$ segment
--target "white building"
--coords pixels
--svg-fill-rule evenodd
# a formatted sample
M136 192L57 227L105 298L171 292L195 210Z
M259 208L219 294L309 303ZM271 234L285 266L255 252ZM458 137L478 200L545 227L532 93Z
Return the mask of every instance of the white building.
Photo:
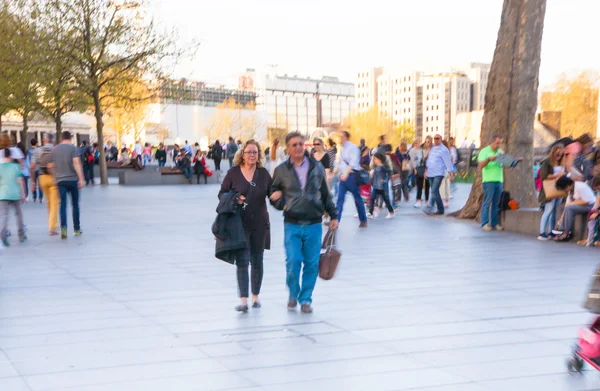
M412 124L416 126L419 113L418 110L418 83L421 73L419 72L387 72L378 77L378 105L380 113L389 116L395 125L406 124Z
M469 63L466 65L459 68L461 71L466 73L472 84L472 99L471 110L483 110L485 103L485 96L490 72L491 64L479 63Z
M33 120L28 122L28 130L26 135L23 131L23 123L20 117L13 115L7 115L2 117L2 134L8 134L14 142L21 142L25 143L26 147L29 147L29 140L36 138L40 144L44 134L47 133L56 134L56 126L54 122L46 120ZM63 116L62 131L68 131L74 136L73 143L77 145L84 141L89 141L93 142L97 140L95 129L95 119L92 123L82 119L83 114L75 113L68 113Z
M351 113L354 103L355 92L353 83L339 81L337 77L325 76L320 79L306 78L284 75L266 75L257 77L252 83L256 86L257 100L257 110L266 112L267 127L271 128L284 129L310 134L316 129L341 124Z
M367 111L373 107L378 103L378 79L383 73L383 68L378 67L377 67L362 71L357 74L357 79L355 85L355 108L359 111Z

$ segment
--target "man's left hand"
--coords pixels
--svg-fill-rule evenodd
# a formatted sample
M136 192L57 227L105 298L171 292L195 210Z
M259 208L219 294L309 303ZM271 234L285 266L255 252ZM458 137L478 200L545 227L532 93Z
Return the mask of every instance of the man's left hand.
M334 230L335 230L339 227L339 223L337 219L331 219L329 225L329 229Z

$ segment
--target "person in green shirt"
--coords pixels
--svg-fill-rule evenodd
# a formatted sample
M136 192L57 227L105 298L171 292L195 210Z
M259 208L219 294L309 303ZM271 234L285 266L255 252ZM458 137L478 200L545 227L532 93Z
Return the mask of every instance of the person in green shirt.
M478 159L478 168L482 171L483 201L481 212L481 226L484 231L490 231L494 229L501 231L503 229L498 220L501 194L503 190L503 166L499 163L495 161L498 155L504 152L500 149L503 139L499 136L494 135L490 144L479 152Z
M25 189L23 176L21 170L20 165L11 158L11 150L7 147L4 151L5 158L4 161L0 166L0 223L3 228L0 234L0 238L4 246L8 246L8 232L6 228L8 223L9 211L10 207L14 208L17 220L19 238L22 243L26 240L25 229L21 207L21 203L25 201Z

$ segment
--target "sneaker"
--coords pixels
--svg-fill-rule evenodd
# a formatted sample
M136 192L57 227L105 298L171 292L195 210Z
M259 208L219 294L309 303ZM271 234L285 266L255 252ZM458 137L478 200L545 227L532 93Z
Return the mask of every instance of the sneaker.
M371 213L367 213L367 218L372 219L373 219L373 215Z
M414 206L416 208L421 208L421 202L419 201L415 203Z
M292 311L296 309L298 302L295 300L289 300L287 304L287 307L288 311Z
M498 225L493 228L497 231L502 231L505 229L500 225Z
M483 231L488 232L492 231L492 227L488 224L482 227L482 229Z
M2 241L3 247L9 247L10 245L9 241L8 243L8 239L7 237L3 237L1 241Z
M396 216L395 215L394 213L388 213L388 216L387 214L386 219L392 219Z
M20 243L24 243L27 239L27 236L26 235L22 235L19 239L20 239Z
M541 233L537 238L538 240L543 241L548 241L550 239L549 235L545 233Z
M249 308L248 307L247 305L239 305L235 307L235 310L238 312L247 313Z
M313 311L312 306L309 304L302 304L301 307L301 312L307 314L311 314Z
M353 216L355 218L359 218L359 214L358 213Z
M552 235L554 236L558 236L562 235L563 231L559 230L552 230Z
M83 230L79 229L74 231L74 236L79 237L77 236L81 236L83 232L81 231Z
M67 229L68 228L61 228L61 239L66 239L68 238Z

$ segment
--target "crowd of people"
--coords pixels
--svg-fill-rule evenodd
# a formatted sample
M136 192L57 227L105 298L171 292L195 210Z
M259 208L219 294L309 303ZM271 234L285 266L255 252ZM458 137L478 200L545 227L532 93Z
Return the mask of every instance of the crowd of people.
M79 207L79 190L89 183L93 183L93 170L88 169L94 165L94 149L98 146L90 146L84 141L79 148L73 145L71 132L63 131L59 145L54 146L54 138L52 134L46 133L43 138L43 146L38 146L37 140L31 140L31 147L25 150L23 143L18 143L15 147L9 136L3 135L0 141L0 219L1 226L0 239L4 246L9 246L9 238L11 234L8 224L10 209L14 210L16 218L18 238L21 243L27 239L21 204L27 201L31 190L33 201L42 203L44 196L47 200L48 218L48 231L50 236L59 236L63 239L67 239L67 196L70 196L72 205L73 232L74 236L82 235ZM60 215L60 227L57 221Z
M264 251L270 248L270 226L267 199L277 209L283 211L286 260L286 280L289 291L287 310L295 310L299 304L303 313L312 313L312 293L317 279L322 240L322 228L324 224L334 231L340 222L347 192L353 197L360 228L368 228L368 220L377 217L376 208L385 204L388 219L393 218L401 200L410 201L410 190L420 182L420 192L426 189L425 203L417 202L416 207L423 207L424 212L431 215L443 214L450 198L450 187L459 157L453 140L444 141L440 135L429 137L422 144L415 141L410 149L405 139L394 149L382 135L376 147L370 149L362 139L359 145L352 144L350 132L340 131L326 142L320 138L311 139L312 149L302 134L294 132L287 134L284 145L277 139L263 151L257 141L249 140L237 147L230 169L223 180L219 194L218 218L212 228L216 238L216 257L236 265L240 304L234 309L245 314L251 308L261 308L259 296L262 282ZM270 171L264 165L263 155L270 161ZM239 219L234 211L239 208Z
M575 139L564 138L557 141L551 148L547 157L535 167L536 186L539 193L538 199L543 211L538 239L543 241L552 240L563 242L570 241L573 237L575 219L577 215L583 215L588 220L587 229L587 239L580 240L578 244L588 246L600 246L600 149L594 146L594 141L587 133Z

